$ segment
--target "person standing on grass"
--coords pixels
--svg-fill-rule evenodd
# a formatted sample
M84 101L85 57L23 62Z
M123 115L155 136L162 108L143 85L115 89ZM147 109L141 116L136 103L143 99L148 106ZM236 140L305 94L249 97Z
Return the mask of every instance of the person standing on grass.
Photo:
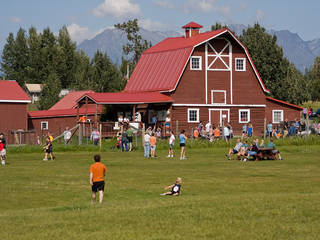
M3 147L1 151L0 150L1 160L1 164L4 165L5 165L6 155L6 140L3 133L0 133L0 138L1 142L3 145Z
M67 145L71 138L72 134L70 130L69 131L69 127L66 127L65 131L63 133L64 137L64 141L65 145Z
M44 147L45 151L45 156L43 160L44 161L48 161L48 155L49 155L51 160L53 160L52 147L52 142L49 136L46 139L46 146Z
M170 131L169 146L169 152L167 157L169 158L172 157L173 159L173 154L174 154L173 150L174 146L175 138L173 131Z
M99 192L99 203L101 204L103 200L103 196L104 192L105 182L104 180L107 169L105 165L100 162L101 158L100 155L94 155L94 159L95 163L90 166L90 171L89 169L90 175L90 183L92 190L92 202L93 204L96 200L96 193Z
M100 132L95 128L94 128L91 134L90 138L93 142L94 145L97 146L99 142L100 138Z
M4 143L3 145L1 138L0 141L0 151L1 165L5 165L4 154L3 156Z
M181 151L180 156L180 160L184 160L186 159L185 156L185 150L186 142L187 138L185 134L185 130L182 130L179 136L180 145Z
M144 156L145 158L149 158L150 150L150 138L149 131L147 130L144 136Z
M247 130L248 134L248 137L252 137L253 135L253 126L251 122L249 122L248 127L248 132Z
M129 152L133 151L132 150L132 146L133 136L133 130L129 127L126 132L127 132L127 137L129 144Z
M124 149L126 151L128 151L128 147L127 144L128 142L126 129L124 128L121 134L121 150L123 153Z
M153 132L152 135L150 138L150 145L151 157L153 158L155 157L156 143L157 140L155 135Z

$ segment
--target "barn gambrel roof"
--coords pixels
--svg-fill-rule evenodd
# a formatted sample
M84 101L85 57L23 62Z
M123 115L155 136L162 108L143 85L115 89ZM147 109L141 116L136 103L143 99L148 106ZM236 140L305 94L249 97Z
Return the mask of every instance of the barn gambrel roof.
M144 52L141 56L130 78L127 83L124 92L148 92L150 91L171 92L175 90L189 60L195 48L200 45L224 34L230 34L239 44L244 50L260 84L264 92L269 93L269 91L265 86L246 48L232 32L229 28L226 28L218 30L199 34L189 38L182 37L168 38L157 44Z

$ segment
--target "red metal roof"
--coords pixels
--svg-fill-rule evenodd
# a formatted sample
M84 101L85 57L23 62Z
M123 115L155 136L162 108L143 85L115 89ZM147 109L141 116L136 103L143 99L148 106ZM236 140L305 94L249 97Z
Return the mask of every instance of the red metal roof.
M131 92L156 91L167 92L174 91L179 81L191 55L195 47L196 47L210 40L223 34L228 33L243 47L250 63L251 64L263 90L269 92L266 88L251 59L247 50L244 46L228 28L218 30L199 34L189 38L182 37L168 38L157 44L144 52L140 58L130 78L127 83L124 92Z
M12 80L0 80L0 102L9 102L26 103L30 103L31 101L27 94L24 91L19 85L16 81Z
M57 110L51 110L33 111L29 111L28 114L30 118L45 118L60 117L73 116L77 116L77 109L59 109ZM88 105L87 114L90 115L94 115L95 113L95 106L92 106ZM85 107L83 107L79 109L79 115L85 115L86 111ZM98 114L102 113L101 112L101 108L98 108Z
M194 22L191 22L187 24L182 27L183 28L202 28L203 26Z
M85 91L77 91L71 92L65 96L49 109L50 110L68 109L71 109L76 107L78 99L85 94L89 93L93 93L95 92L91 90L87 90Z
M298 109L303 110L303 107L298 106L290 103L288 103L284 101L280 100L267 96L266 99L280 103L282 103L282 104L290 106Z
M89 93L81 97L78 101L79 101L86 97L86 96L96 103L99 104L137 104L152 103L156 103L173 102L173 99L170 97L165 95L158 92L151 92L135 93L131 93L122 92L118 93Z

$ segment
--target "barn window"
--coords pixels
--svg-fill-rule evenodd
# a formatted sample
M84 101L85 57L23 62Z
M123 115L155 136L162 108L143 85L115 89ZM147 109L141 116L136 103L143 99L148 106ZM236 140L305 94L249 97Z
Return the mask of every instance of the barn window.
M244 58L236 58L235 61L235 70L238 71L246 71L246 59Z
M246 123L250 122L250 109L240 109L239 112L239 123Z
M42 121L41 124L41 130L48 130L48 122L46 121Z
M198 123L199 121L199 109L188 109L188 122L191 123Z
M191 61L190 68L192 70L202 70L202 65L201 56L193 56L195 57L191 57Z
M272 119L273 123L281 123L279 122L283 121L283 110L273 110L272 113L273 121Z

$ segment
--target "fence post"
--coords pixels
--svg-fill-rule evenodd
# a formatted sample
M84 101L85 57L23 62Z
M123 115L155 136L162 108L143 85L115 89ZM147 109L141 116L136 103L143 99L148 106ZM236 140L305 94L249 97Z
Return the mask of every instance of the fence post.
M102 125L100 122L99 127L100 137L99 141L100 149L101 152L102 142Z
M266 118L264 118L264 124L263 137L265 141L266 135Z
M79 136L78 141L79 139L79 145L82 145L82 128L80 122L78 125L79 132Z
M143 122L142 127L142 146L144 146L144 141L145 129L145 125Z
M179 132L179 128L178 130L179 127L178 126L179 124L177 119L176 121L176 136L178 136Z

